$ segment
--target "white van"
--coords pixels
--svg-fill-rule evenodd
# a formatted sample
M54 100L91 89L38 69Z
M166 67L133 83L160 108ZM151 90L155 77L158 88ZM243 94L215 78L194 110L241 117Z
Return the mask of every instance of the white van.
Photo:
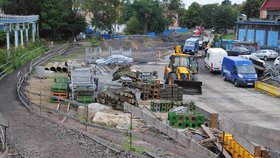
M220 48L209 48L207 51L207 53L205 57L205 67L209 69L211 73L212 72L220 72L222 67L221 65L222 63L223 58L226 56L228 56L227 52L224 49Z

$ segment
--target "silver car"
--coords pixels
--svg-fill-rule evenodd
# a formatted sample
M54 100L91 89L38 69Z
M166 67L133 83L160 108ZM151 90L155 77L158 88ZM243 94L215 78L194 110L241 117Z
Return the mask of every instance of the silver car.
M254 53L251 54L265 60L272 59L274 59L278 57L278 53L272 50L259 50Z

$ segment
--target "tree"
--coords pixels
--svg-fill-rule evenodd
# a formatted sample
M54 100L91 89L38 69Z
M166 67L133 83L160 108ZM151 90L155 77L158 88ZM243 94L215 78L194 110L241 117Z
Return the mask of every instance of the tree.
M200 24L203 23L202 15L201 12L202 14L202 9L200 5L198 3L194 2L189 6L187 13L187 17L189 20L189 26L187 27L193 27L202 25Z
M214 23L213 21L215 31L218 32L222 33L226 31L227 29L231 29L234 25L234 23L236 20L236 19L233 14L231 6L228 6L223 5L219 6L214 14Z
M168 21L165 17L163 13L164 12L163 7L159 0L136 0L132 3L127 5L126 9L129 9L129 11L124 11L126 18L130 18L128 19L131 20L126 23L130 25L132 25L132 20L135 24L136 22L135 18L139 21L139 27L135 28L135 30L128 33L135 33L135 32L139 33L144 34L149 31L160 32L162 32L168 25ZM132 17L134 17L133 19L129 19Z
M186 9L182 8L180 8L179 11L179 17L178 15L179 19L178 18L179 22L179 26L182 27L186 27L190 26L190 22L187 16L188 12Z
M110 35L111 34L113 30L113 24L115 24L117 22L118 14L117 8L121 5L120 1L116 0L85 0L84 7L86 9L92 12L93 14L92 24L98 29L108 31Z
M43 3L42 4L41 9L42 7L41 14L41 32L42 36L47 38L50 39L57 39L73 37L84 30L86 25L85 20L86 19L77 13L78 9L77 8L79 7L75 7L76 1L70 0L63 0L65 1L57 0L48 0Z
M202 6L202 15L203 23L205 24L205 28L213 28L214 26L213 22L215 21L214 16L214 14L219 6L219 4L217 3L213 3L215 4L207 4Z
M231 1L229 0L224 0L221 4L221 5L225 5L230 6L231 5Z
M40 4L45 0L2 0L0 1L1 9L5 12L3 13L10 14L25 15L40 14L41 6Z
M264 1L265 0L247 0L242 4L242 8L241 13L246 14L248 17L253 18L258 18L260 14L259 11L260 13L260 8Z
M179 13L179 9L184 7L183 6L182 0L163 0L163 3L165 15L171 24L174 21Z

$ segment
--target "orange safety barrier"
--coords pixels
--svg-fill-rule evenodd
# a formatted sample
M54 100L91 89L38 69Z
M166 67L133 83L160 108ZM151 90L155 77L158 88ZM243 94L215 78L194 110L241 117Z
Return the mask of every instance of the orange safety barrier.
M234 139L232 135L228 133L225 133L224 136L223 140L225 149L232 155L232 158L253 158L255 157L251 154L245 149L236 141Z

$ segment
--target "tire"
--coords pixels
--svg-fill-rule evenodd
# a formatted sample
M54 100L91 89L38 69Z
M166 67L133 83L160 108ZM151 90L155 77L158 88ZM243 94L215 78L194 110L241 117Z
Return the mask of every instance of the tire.
M170 73L167 80L168 82L168 84L174 84L174 82L176 79L176 74L175 73L171 73L171 75Z
M224 81L227 81L226 77L223 75L223 77L222 77Z
M267 61L268 59L268 57L266 56L264 56L264 60Z
M237 82L237 80L234 81L234 86L237 87L239 86Z

